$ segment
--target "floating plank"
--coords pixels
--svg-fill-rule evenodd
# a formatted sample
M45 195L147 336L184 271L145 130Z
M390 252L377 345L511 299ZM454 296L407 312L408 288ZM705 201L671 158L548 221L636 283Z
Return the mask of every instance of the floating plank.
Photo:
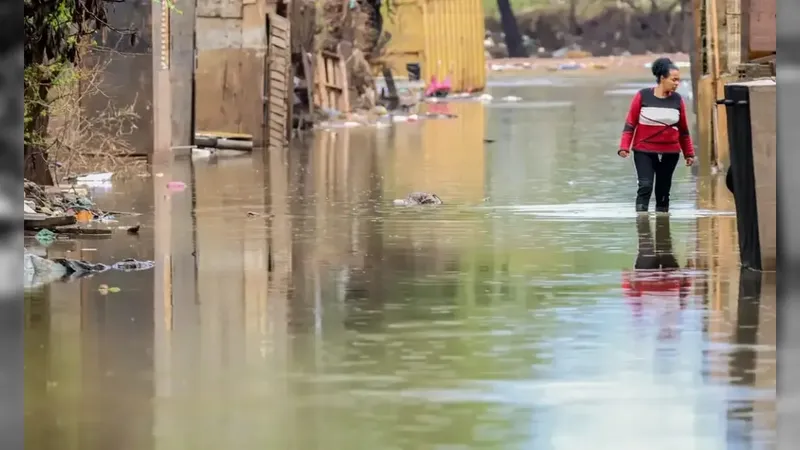
M218 131L199 131L195 133L196 136L207 137L213 137L234 140L246 140L253 141L253 136L249 134L239 133L234 133Z
M61 216L49 217L43 214L24 214L24 230L32 230L49 229L57 227L73 225L77 222L76 216Z

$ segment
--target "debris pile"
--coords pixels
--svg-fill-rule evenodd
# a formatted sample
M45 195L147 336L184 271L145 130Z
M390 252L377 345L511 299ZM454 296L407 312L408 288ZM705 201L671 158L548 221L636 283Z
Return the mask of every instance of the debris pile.
M29 252L25 250L23 258L23 263L25 279L25 288L34 288L55 281L71 281L76 279L90 276L111 270L126 272L139 271L152 269L156 264L152 261L141 261L133 259L125 259L109 265L65 258L47 259Z
M115 221L116 217L126 213L106 211L98 207L89 197L88 190L76 186L62 187L45 187L28 180L24 180L24 227L26 231L35 231L40 232L36 237L48 242L54 240L57 234L79 235L77 234L110 235L113 231L108 228L99 228L87 226L94 223L109 223ZM131 234L139 231L139 224L133 224L122 227Z
M83 211L90 213L94 217L101 217L107 214L95 206L88 196L88 190L73 186L65 189L59 188L46 188L28 180L24 180L24 212L27 217L34 214L43 215L47 217L74 216Z
M592 56L618 56L628 52L632 54L689 52L692 23L691 15L681 8L682 2L660 2L655 0L643 6L627 4L621 7L616 4L598 8L596 4L591 5L596 12L590 17L574 17L568 8L539 8L534 10L518 12L515 16L526 48L531 56L578 59L581 54ZM503 58L508 56L501 24L497 17L490 16L484 21L487 32L485 43L486 51L494 58ZM587 1L583 8L590 6Z

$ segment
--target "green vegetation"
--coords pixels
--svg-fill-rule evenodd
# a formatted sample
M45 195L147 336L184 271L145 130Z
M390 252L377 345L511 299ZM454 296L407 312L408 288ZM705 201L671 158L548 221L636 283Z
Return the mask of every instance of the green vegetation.
M71 70L81 57L83 49L93 45L92 37L96 32L109 28L105 7L116 0L24 0L24 25L25 33L24 56L24 125L25 177L40 184L52 184L47 159L48 151L47 132L52 102L51 93L57 86L74 85L78 82L75 71ZM164 0L169 7L173 8L172 0Z

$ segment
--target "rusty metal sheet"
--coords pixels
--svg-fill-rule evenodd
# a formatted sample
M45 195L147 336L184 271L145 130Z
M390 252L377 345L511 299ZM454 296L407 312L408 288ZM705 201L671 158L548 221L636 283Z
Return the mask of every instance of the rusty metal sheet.
M441 79L449 75L451 79L453 92L480 90L484 88L486 83L486 64L484 48L485 31L483 6L481 0L396 0L393 4L394 16L384 22L384 31L391 34L391 39L386 46L382 60L391 68L395 75L405 74L407 63L417 63L421 65L423 79L427 82L434 75ZM383 6L384 13L387 7Z

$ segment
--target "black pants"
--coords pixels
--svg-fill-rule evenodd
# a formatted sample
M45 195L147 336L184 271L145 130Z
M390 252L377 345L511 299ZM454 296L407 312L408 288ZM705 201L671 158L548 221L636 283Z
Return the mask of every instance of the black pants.
M674 255L671 234L669 216L656 216L656 224L655 239L652 231L649 216L641 216L637 218L638 250L634 268L638 270L673 270L679 268L679 264Z
M655 153L634 151L633 156L638 182L636 205L637 211L648 211L651 195L655 189L656 208L664 210L668 209L673 174L680 158L680 153Z

